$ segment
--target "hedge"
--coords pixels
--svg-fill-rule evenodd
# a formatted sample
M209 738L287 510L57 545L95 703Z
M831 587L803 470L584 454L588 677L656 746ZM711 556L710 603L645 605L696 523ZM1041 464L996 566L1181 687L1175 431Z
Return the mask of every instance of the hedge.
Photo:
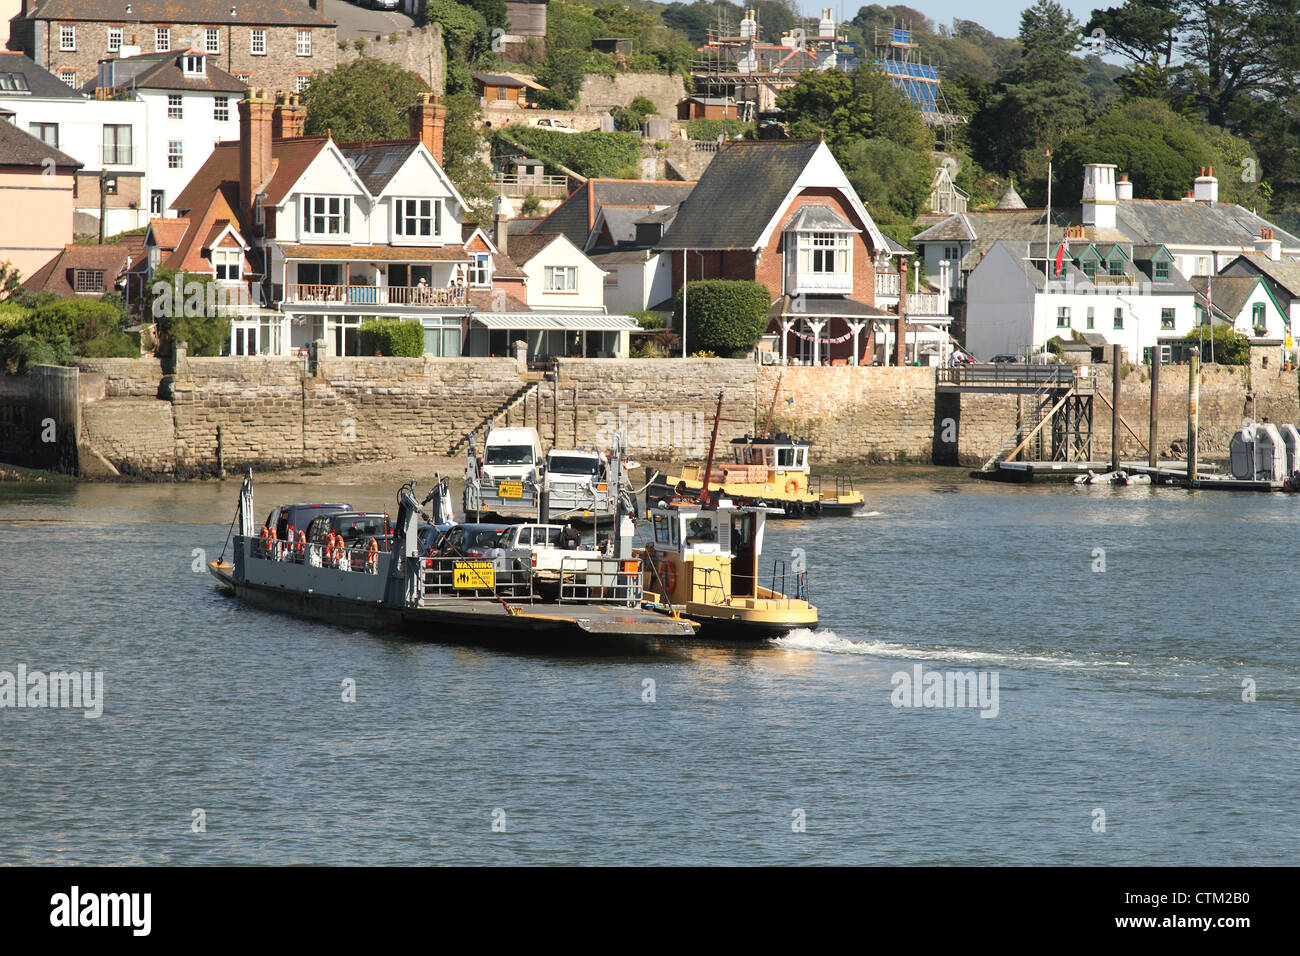
M1203 363L1208 363L1212 354L1216 365L1246 365L1249 361L1249 337L1236 331L1233 327L1226 325L1217 325L1212 328L1206 327L1194 328L1182 338L1187 345L1196 345L1200 347L1200 356Z
M596 131L568 134L532 127L512 126L496 132L493 136L494 153L501 152L504 144L517 145L533 156L552 166L562 165L584 177L617 178L636 174L639 163L642 138L636 134L624 132L607 133Z
M361 355L373 355L377 353L387 356L418 357L424 355L424 330L420 321L382 320L377 319L364 322L359 327L359 347Z
M734 356L752 349L758 342L768 326L768 315L772 300L771 294L765 286L755 281L703 280L689 282L687 294L688 321L686 329L688 353L710 351L722 356ZM680 317L682 313L682 292L679 288L674 299L673 313L677 318L676 328L680 329Z
M733 138L738 135L743 136L753 133L757 124L733 119L720 120L714 119L694 119L686 122L685 127L687 138L691 140L706 141L715 141L719 135L725 131L728 138Z

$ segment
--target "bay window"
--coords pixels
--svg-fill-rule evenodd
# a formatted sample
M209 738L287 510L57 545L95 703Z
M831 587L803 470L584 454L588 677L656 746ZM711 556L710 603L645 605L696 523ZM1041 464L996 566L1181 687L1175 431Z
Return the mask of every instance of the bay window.
M346 236L350 229L350 199L345 196L309 196L302 196L302 230L306 235L323 236Z

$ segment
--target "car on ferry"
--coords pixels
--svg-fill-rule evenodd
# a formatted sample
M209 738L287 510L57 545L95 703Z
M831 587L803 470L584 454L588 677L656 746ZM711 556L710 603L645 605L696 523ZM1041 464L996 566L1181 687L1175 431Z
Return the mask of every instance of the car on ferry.
M387 513L350 511L340 513L321 515L312 520L306 531L306 544L323 550L327 543L326 539L331 530L342 537L346 554L354 570L363 569L370 540L375 540L379 551L386 552L390 550L393 533L391 518Z
M290 525L295 529L295 538L298 531L305 531L314 519L321 516L355 512L354 506L347 503L311 503L282 505L272 510L264 523L267 528L273 530L277 539L284 542Z

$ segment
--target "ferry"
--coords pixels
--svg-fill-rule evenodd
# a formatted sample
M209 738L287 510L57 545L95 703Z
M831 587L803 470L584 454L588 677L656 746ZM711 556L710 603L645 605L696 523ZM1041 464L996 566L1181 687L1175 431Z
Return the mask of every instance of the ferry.
M673 610L643 607L640 564L631 554L630 537L622 544L626 558L596 554L564 563L558 595L541 595L530 568L513 562L421 555L418 542L421 519L432 524L409 483L401 488L390 541L354 542L350 548L339 542L282 541L255 533L251 471L241 487L231 561L224 554L209 564L209 572L238 598L258 606L334 623L402 630L430 640L447 640L513 637L532 643L576 640L689 640L697 633L698 625ZM445 498L446 492L440 483L422 504Z

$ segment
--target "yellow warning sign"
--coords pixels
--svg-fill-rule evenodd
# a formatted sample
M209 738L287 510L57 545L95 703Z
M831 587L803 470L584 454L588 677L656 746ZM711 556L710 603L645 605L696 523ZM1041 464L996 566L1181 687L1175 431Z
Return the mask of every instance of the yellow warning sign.
M493 589L495 585L493 564L489 561L455 561L453 568L453 588L458 589Z
M522 482L514 481L500 482L498 486L498 495L502 498L511 498L520 499L523 495L523 491Z

